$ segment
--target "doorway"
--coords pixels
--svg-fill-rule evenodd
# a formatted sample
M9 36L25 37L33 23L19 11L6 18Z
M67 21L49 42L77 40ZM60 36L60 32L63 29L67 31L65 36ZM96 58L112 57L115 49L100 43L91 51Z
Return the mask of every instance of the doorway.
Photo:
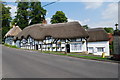
M70 44L66 44L66 49L67 53L70 53Z
M36 44L36 50L38 50L38 44Z

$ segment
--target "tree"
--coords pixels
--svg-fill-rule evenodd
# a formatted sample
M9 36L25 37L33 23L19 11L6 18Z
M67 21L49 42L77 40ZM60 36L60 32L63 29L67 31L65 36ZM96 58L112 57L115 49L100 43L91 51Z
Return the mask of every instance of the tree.
M19 0L17 1L18 5L17 8L18 8L16 13L18 14L16 15L14 20L13 20L12 24L15 24L16 22L16 25L20 26L21 29L23 29L28 26L33 24L42 23L43 20L45 20L46 10L41 7L41 2L37 1L38 2L33 2L31 1L33 0L29 0L32 2L26 2L28 1L26 0L27 1L23 2L25 0Z
M11 8L10 7L6 7L6 3L0 3L0 6L2 6L2 40L4 40L4 37L6 33L7 33L10 28L11 17L10 14L11 16L10 10Z
M104 30L108 33L113 33L114 31L114 29L110 27L108 28L105 27Z
M84 25L83 28L88 29L89 29L88 25Z
M61 11L57 11L55 14L55 15L52 16L51 21L52 24L57 23L59 23L68 22L67 17L64 15L66 14Z
M45 20L46 10L41 7L41 2L30 2L30 22L31 20L30 25L40 23L42 23L43 20Z
M22 2L23 0L20 1L16 3L18 3L17 8L17 13L16 11L17 15L16 14L15 18L12 23L13 24L17 23L15 24L17 25L22 29L23 29L27 26L29 25L29 10L28 12L29 6L29 2Z

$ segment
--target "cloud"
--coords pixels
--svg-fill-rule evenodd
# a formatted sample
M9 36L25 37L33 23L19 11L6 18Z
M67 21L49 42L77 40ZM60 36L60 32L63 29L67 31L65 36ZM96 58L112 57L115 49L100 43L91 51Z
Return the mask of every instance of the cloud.
M88 24L91 28L102 27L111 27L115 29L115 24L118 23L118 3L110 3L110 5L109 3L104 11L103 9L103 12L101 14L101 21L100 21L96 23L97 22L92 22L89 24Z
M115 23L117 23L111 20L107 21L101 21L96 24L97 23L92 23L89 25L91 28L104 27L102 28L107 27L111 27L115 29Z
M50 20L51 22L51 18L47 17L49 18L46 18L47 24L51 24Z
M118 19L118 3L112 3L110 4L109 4L102 14L102 18L105 19L109 19L117 21Z
M6 7L11 7L10 12L11 12L11 16L13 19L16 15L16 13L15 13L17 10L17 6L11 5L6 5Z
M101 2L101 0L61 0L58 2ZM56 0L39 0L37 1L46 2L54 2ZM120 0L104 0L104 2L118 2ZM3 0L6 2L15 2L17 0Z
M68 22L78 21L81 25L86 25L90 20L91 19L86 19L82 21L78 20L76 20L68 18Z
M80 23L82 25L86 25L86 23L90 21L90 19L86 19L82 21L78 20L76 20L68 18L68 22L71 22L76 21ZM50 20L51 22L51 18L47 17L49 18L46 18L47 24L51 24Z
M100 7L101 5L102 7L103 2L85 2L86 7L84 8L89 9L95 9Z

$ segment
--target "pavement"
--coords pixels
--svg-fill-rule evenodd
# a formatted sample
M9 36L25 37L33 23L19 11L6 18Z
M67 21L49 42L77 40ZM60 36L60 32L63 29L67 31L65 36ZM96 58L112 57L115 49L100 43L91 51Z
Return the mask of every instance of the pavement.
M71 57L67 56L63 56L50 54L41 53L37 51L33 51L18 49L10 48L3 46L2 47L2 78L118 78L118 63L114 63L108 62L99 61L84 59Z

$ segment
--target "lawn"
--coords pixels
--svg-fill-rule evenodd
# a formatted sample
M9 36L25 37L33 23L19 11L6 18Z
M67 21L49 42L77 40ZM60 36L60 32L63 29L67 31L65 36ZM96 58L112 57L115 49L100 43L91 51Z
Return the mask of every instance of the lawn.
M4 44L5 46L13 48L19 48L17 46L13 46L8 44Z
M64 52L56 52L48 51L44 51L41 53L46 53L58 55L62 55L67 56L80 58L92 59L97 60L110 60L107 58L102 58L101 56L97 56L93 55L89 56L89 54L83 54L85 55L84 57L82 53L69 53L65 54ZM78 54L79 54L79 55L78 56Z
M59 52L51 51L42 51L42 53L52 54L59 55L67 56L79 58L91 59L96 60L102 60L113 61L106 57L104 58L100 57L102 56L97 56L92 54L88 54L78 53L73 52L75 53L72 52L72 53ZM13 48L22 49L15 46L12 46L7 44L3 44L8 47ZM33 50L36 51L38 50ZM27 50L26 48L25 50Z

